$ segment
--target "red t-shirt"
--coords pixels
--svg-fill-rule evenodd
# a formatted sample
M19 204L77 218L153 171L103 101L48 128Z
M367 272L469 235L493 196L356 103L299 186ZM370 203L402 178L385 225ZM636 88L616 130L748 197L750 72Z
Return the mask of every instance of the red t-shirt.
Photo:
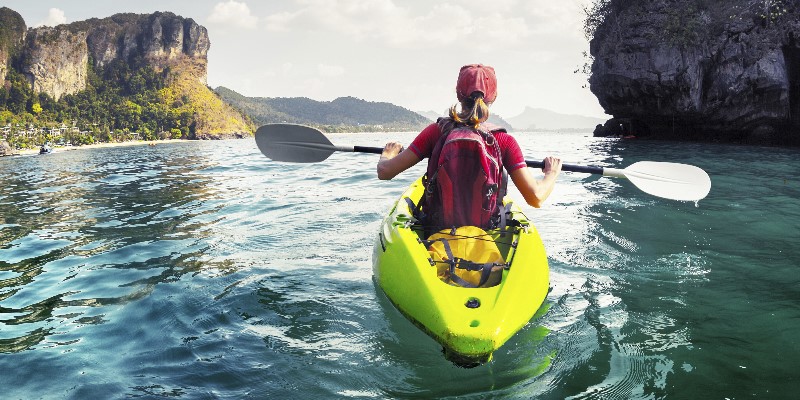
M510 173L516 170L527 166L520 147L514 137L505 132L499 131L493 132L501 151L502 163L505 169ZM410 150L421 159L428 158L432 155L433 150L441 135L438 124L434 123L424 129L413 141L409 147Z

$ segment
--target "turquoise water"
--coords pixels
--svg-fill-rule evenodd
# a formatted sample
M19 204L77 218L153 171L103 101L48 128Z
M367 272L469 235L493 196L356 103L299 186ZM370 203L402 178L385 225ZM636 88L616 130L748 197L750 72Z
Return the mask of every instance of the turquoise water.
M262 157L251 140L182 143L57 152L51 155L0 158L0 380L4 398L422 398L460 396L471 398L675 398L794 398L799 390L800 320L800 150L597 139L578 134L516 134L530 159L553 153L572 163L623 167L641 160L684 162L704 168L712 177L712 193L698 205L653 198L624 181L565 173L549 203L542 209L525 208L544 238L550 261L552 287L541 315L504 345L487 365L465 370L445 360L438 345L396 312L371 281L371 248L382 215L407 185L423 172L421 165L388 183L375 179L375 155L337 154L321 164L276 164ZM391 138L408 143L413 134L330 135L334 143L376 146Z

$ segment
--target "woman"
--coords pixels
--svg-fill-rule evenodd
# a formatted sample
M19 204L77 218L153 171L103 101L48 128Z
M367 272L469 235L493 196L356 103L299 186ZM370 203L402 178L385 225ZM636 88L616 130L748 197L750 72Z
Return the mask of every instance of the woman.
M489 105L495 100L497 83L493 67L477 64L461 67L456 87L457 97L460 103L460 111L454 105L449 112L450 119L456 126L463 125L479 128L489 117ZM493 134L500 148L502 159L502 164L527 203L534 207L540 207L552 192L557 177L561 170L561 160L554 157L545 157L543 166L544 178L536 180L526 167L524 157L518 144L512 136L503 131L495 131ZM439 123L433 123L427 127L418 135L407 149L403 149L402 144L395 142L389 142L385 146L377 166L378 177L382 180L390 180L401 172L415 165L425 158L430 158L443 133Z

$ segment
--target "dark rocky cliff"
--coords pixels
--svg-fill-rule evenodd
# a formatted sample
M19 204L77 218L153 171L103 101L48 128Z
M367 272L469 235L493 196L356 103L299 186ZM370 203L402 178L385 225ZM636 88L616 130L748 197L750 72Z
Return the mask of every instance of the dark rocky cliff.
M644 2L625 0L599 0L587 22L593 61L589 86L607 113L615 117L611 129L622 125L628 133L662 138L717 141L800 144L800 17L800 7L793 1L736 0L732 1L692 0L659 0Z

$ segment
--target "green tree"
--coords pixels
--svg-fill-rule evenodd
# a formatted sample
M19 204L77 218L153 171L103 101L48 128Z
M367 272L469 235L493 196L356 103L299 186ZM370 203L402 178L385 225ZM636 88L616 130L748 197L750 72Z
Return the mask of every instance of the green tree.
M0 85L0 108L6 108L7 106L7 102L9 97L9 93L7 89L6 89L4 85Z
M11 111L16 114L20 114L25 112L27 102L28 98L25 88L21 83L17 82L13 82L9 91L9 95L7 103L7 108Z

